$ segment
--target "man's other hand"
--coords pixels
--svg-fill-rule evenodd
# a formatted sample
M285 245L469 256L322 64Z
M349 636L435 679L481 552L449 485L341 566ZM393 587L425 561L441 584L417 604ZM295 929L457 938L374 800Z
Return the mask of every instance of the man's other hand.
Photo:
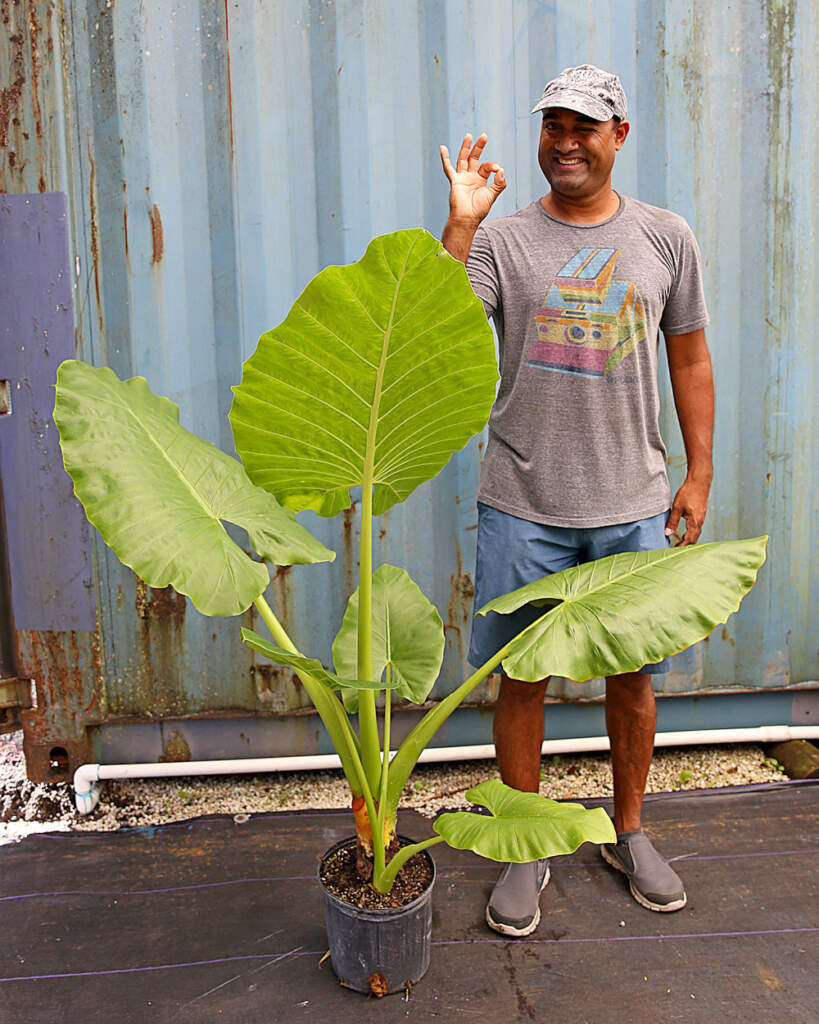
M450 219L465 224L471 223L476 227L487 215L494 202L506 187L504 169L496 162L481 162L481 156L487 141L487 135L483 132L472 146L472 135L468 134L464 137L454 168L447 147L441 144L440 151L443 168L451 186L449 199ZM494 173L494 179L490 182L490 178Z
M710 481L707 483L688 478L676 493L665 529L665 535L671 538L671 546L684 546L696 544L701 533L707 510ZM685 520L686 529L682 538L674 539L681 517Z

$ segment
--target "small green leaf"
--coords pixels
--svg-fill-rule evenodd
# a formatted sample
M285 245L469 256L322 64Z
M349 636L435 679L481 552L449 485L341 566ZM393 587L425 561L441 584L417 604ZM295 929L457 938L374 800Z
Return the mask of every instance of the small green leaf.
M480 855L496 861L521 863L543 858L571 853L586 841L600 844L616 842L616 834L611 820L602 808L587 809L580 804L559 802L531 793L520 792L495 779L480 784L466 792L467 799L491 810L491 816L464 811L445 813L437 818L433 825L433 830L455 849L469 849Z
M268 587L268 567L254 561L227 535L222 519L245 528L255 549L264 558L281 565L332 561L335 555L314 538L270 494L252 484L238 461L180 426L178 407L166 398L156 396L140 376L121 382L109 368L94 368L77 360L66 360L58 370L54 419L58 428L65 467L89 519L120 559L153 587L171 586L190 597L197 610L208 615L233 615L241 613Z
M384 563L373 575L372 602L372 653L373 675L380 679L387 665L392 669L392 689L395 696L420 704L425 701L439 674L445 647L443 623L436 609L405 570ZM358 588L349 600L342 624L332 647L334 666L341 676L350 676L356 673L359 592ZM343 694L347 710L356 711L357 698L353 690Z
M253 631L243 627L240 632L243 642L275 663L289 666L305 671L330 688L344 690L348 688L378 690L384 689L386 684L379 681L365 681L343 678L326 670L318 660L293 653L271 643Z
M717 624L728 620L752 586L765 559L767 536L751 539L614 555L555 573L487 603L476 614L509 613L527 604L550 609L514 639L501 665L510 677L531 681L558 674L577 681L632 671L681 651L706 637Z

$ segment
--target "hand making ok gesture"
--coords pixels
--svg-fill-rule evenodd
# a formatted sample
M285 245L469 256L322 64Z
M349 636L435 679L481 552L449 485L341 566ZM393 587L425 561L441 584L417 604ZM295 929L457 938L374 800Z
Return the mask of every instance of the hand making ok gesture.
M458 221L479 223L485 218L494 202L507 185L503 168L496 162L480 162L481 155L487 142L487 135L483 132L472 146L472 135L468 134L463 138L455 168L451 163L447 146L441 145L440 150L443 169L451 185L449 201L450 217ZM490 177L494 172L494 180L490 182Z

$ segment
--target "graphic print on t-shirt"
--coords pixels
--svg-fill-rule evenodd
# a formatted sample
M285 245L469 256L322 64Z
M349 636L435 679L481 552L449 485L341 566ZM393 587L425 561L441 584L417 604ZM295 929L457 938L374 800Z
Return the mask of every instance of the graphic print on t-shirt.
M536 313L537 339L529 347L526 365L534 368L591 377L603 377L627 357L647 335L645 308L634 282L613 279L615 265L621 250L610 248L582 248L562 267L550 288L543 306Z

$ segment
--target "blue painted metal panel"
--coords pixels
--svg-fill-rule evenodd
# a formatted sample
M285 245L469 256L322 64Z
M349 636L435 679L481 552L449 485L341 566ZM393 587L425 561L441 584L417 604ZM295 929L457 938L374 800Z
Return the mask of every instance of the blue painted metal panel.
M252 757L283 756L332 753L334 748L315 715L291 715L284 718L269 716L190 720L163 720L147 723L108 723L92 731L90 758L97 763L157 762L168 749L187 752L192 760L241 756ZM773 691L768 689L740 694L712 694L658 699L657 706L658 733L700 731L731 727L741 729L772 725L816 725L819 721L819 691ZM547 741L605 736L605 706L600 700L546 703L544 713L544 734ZM475 706L459 710L445 722L430 745L441 748L492 744L492 708ZM397 730L393 738L396 746L419 720L420 714L408 711L392 719Z
M0 418L0 477L5 498L5 515L13 621L17 631L94 631L96 623L91 560L90 529L83 510L73 494L73 484L63 468L57 433L52 418L56 370L62 360L76 356L66 200L65 194L0 195L0 309L4 310L0 327L0 375L9 380L13 413Z
M180 404L183 423L231 451L228 393L259 334L280 321L307 280L324 265L358 259L371 235L419 224L438 234L448 209L437 144L455 145L466 130L489 132L489 156L503 161L510 185L494 212L508 214L545 190L536 159L537 120L528 114L545 81L563 66L588 61L618 70L630 99L632 130L614 173L617 189L681 213L692 223L703 252L718 396L715 482L706 538L771 534L770 558L757 587L725 629L680 659L663 684L666 693L793 686L819 680L814 622L817 608L815 403L817 294L815 181L819 180L819 152L813 106L819 85L814 49L819 13L813 0L764 0L759 4L718 5L678 0L579 5L575 2L427 0L396 4L373 0L288 0L272 5L224 2L67 0L62 10L37 2L40 50L21 23L24 45L0 50L3 67L24 67L16 110L31 128L40 103L41 143L15 135L16 165L0 162L0 188L30 192L33 169L49 184L65 179L73 225L78 339L83 356L123 374L140 373ZM96 542L105 693L100 695L101 716L286 711L306 704L289 674L251 674L253 660L236 640L237 623L202 620L192 609L148 592ZM375 559L406 565L443 614L449 642L439 694L462 679L469 625L481 439L475 439L443 472L380 522ZM356 510L333 523L305 514L304 522L340 553L336 565L296 568L275 578L271 595L296 641L325 660L356 569ZM684 472L684 454L667 383L661 417L673 483ZM553 696L596 695L602 687L554 681ZM46 36L53 57L42 61Z

